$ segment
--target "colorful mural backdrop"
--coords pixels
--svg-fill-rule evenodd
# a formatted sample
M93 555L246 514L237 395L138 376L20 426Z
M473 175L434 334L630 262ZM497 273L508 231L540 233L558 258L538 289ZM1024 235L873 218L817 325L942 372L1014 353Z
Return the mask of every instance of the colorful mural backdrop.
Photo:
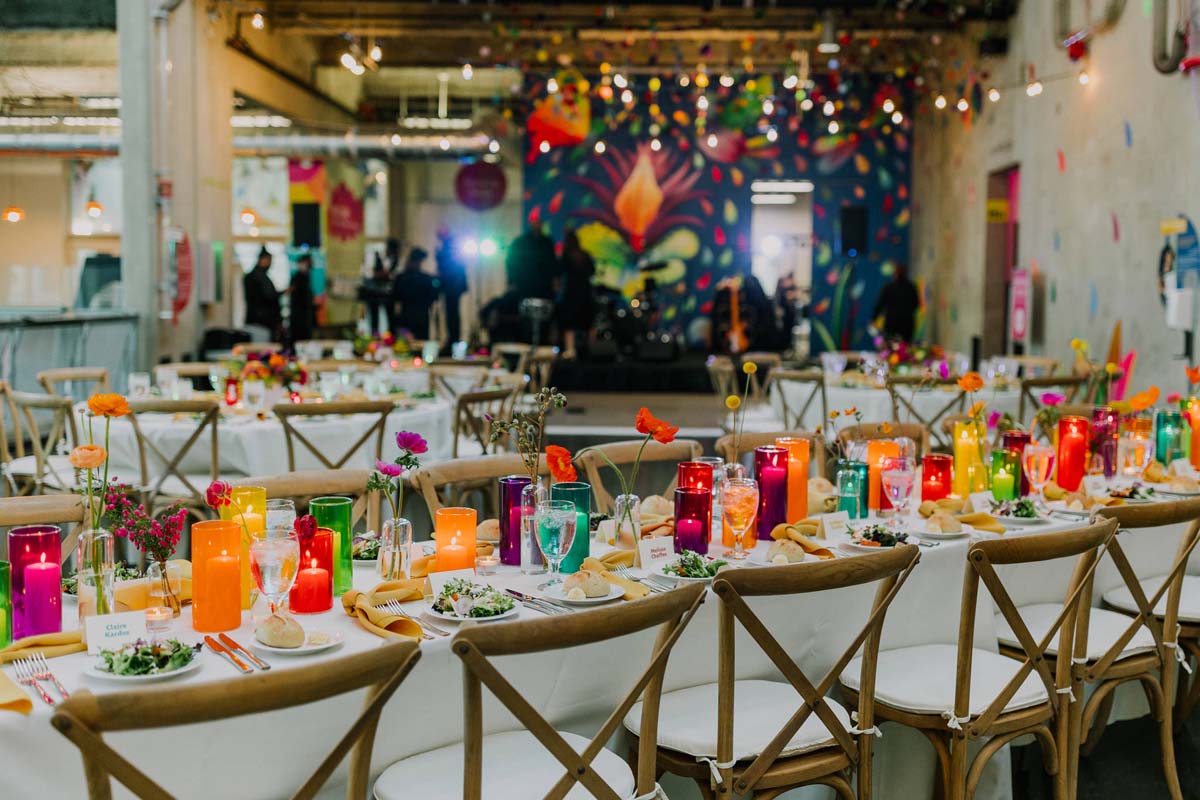
M664 326L696 347L704 346L715 287L724 278L750 269L752 180L811 180L815 186L813 209L813 351L871 346L865 330L879 291L899 262L908 260L910 146L907 89L891 76L796 82L786 88L767 76L679 81L651 76L622 76L611 70L588 79L571 69L527 81L525 208L528 223L544 225L557 242L567 226L576 226L582 245L595 257L598 281L631 297L642 287L639 267L661 261L668 265L654 274L659 284ZM870 230L868 251L852 259L837 254L841 205L866 205Z

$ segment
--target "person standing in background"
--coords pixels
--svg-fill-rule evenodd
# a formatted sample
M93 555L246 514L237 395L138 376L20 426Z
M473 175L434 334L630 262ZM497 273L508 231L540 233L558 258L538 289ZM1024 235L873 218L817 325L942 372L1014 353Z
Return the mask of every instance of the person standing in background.
M594 259L581 247L575 230L568 228L564 234L561 258L561 273L563 277L563 285L559 297L557 312L559 329L563 332L564 357L575 357L577 342L581 335L585 342L595 314L593 302L591 280L595 273Z
M892 281L884 286L880 294L872 315L873 319L883 315L883 330L886 338L912 342L915 330L915 315L919 307L920 300L916 285L907 277L907 265L897 263Z
M389 279L394 279L399 273L401 265L400 260L400 249L398 239L391 237L386 240L385 247L385 254L383 259L383 263Z
M553 299L555 291L554 283L558 273L558 263L553 242L538 226L532 226L512 242L506 258L506 271L509 285L513 287L522 299L533 298Z
M257 326L266 330L268 338L277 338L281 332L282 322L279 294L268 273L272 263L272 257L265 246L260 249L255 266L243 277L243 288L246 307L244 323L248 326Z
M370 330L372 335L377 335L381 332L380 328L389 326L389 321L380 321L386 314L386 319L390 321L391 315L389 309L391 293L391 283L388 272L380 255L376 252L372 273L369 277L365 278L358 288L358 299L364 303L369 321Z
M290 310L289 326L290 330L290 341L293 345L298 341L312 339L315 323L315 307L311 279L312 258L310 254L304 253L299 256L288 290Z
M392 287L392 302L395 315L392 330L394 334L403 329L409 331L415 339L425 340L429 339L430 309L438 296L440 289L438 280L422 271L422 266L429 253L422 248L415 246L410 250L403 269L394 279Z
M436 256L437 268L441 291L445 300L447 337L450 344L461 340L461 296L467 292L467 280L466 267L461 258L458 248L458 241L444 226L438 229L439 246Z

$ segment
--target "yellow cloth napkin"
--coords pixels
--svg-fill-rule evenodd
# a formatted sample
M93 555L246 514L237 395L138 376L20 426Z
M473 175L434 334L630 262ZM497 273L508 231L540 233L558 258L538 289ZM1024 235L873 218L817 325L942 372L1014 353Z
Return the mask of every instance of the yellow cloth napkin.
M634 551L630 550L615 550L601 558L591 557L585 559L582 563L581 568L595 571L599 573L611 584L624 590L624 600L633 600L649 595L649 589L640 583L626 579L608 570L612 567L620 565L632 566Z
M81 640L81 631L76 631L30 636L17 641L0 651L0 665L21 658L28 657L40 652L48 658L84 651L86 647ZM31 697L4 673L0 671L0 710L14 711L24 714L29 714L33 707Z
M962 514L957 517L958 521L964 525L968 525L976 529L1003 535L1007 530L996 518L989 514L982 512L973 512L975 513Z
M347 614L355 618L365 630L384 638L402 638L421 640L422 632L420 625L410 618L384 611L377 607L393 600L403 602L420 599L424 596L425 579L410 579L380 583L368 592L351 591L342 596L342 605Z
M777 525L771 532L772 538L776 540L788 539L800 545L805 552L822 560L827 560L835 558L834 553L811 539L806 532L813 527L810 520L802 520L794 525L783 524Z
M433 572L437 571L436 564L436 554L415 559L410 568L410 576L414 578L424 577ZM477 557L483 555L491 555L494 549L493 543L476 541L476 553Z

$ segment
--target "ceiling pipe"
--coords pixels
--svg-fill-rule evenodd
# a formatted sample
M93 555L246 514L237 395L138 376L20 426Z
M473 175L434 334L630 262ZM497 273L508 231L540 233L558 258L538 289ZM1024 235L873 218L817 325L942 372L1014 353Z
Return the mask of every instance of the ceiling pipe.
M1186 53L1187 44L1183 18L1177 22L1173 35L1168 33L1168 0L1154 0L1152 18L1152 55L1154 67L1162 74L1175 74Z
M396 143L389 134L366 135L350 133L345 135L296 134L278 135L235 135L232 140L235 153L242 156L256 155L260 156L281 155L316 157L371 157L394 158L412 155L431 155L451 157L486 153L491 138L484 133L436 135L400 136ZM120 149L120 134L113 134L39 132L35 133L0 133L0 153L22 154L92 155L117 154ZM443 151L441 143L443 139L451 146Z

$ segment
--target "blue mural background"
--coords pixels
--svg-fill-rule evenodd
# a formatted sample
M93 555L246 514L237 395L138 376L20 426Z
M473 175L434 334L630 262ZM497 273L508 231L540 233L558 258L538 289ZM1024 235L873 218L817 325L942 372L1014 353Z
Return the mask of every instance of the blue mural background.
M910 218L910 95L905 84L889 75L856 75L840 82L820 77L808 89L786 90L768 76L744 76L723 87L715 76L704 90L664 78L580 74L567 70L526 80L526 149L524 211L530 224L542 224L557 242L568 225L576 227L583 245L597 261L598 281L631 297L641 287L637 266L657 261L669 264L658 273L664 327L703 348L716 283L750 266L751 182L756 178L811 180L815 186L813 202L812 351L872 347L866 328L881 287L889 280L896 263L908 261ZM847 204L867 207L869 231L868 250L852 259L838 254L840 208ZM707 111L697 107L701 94L707 99ZM824 112L826 100L834 104L832 116ZM840 129L831 134L830 121L837 121ZM813 107L801 110L806 97Z

